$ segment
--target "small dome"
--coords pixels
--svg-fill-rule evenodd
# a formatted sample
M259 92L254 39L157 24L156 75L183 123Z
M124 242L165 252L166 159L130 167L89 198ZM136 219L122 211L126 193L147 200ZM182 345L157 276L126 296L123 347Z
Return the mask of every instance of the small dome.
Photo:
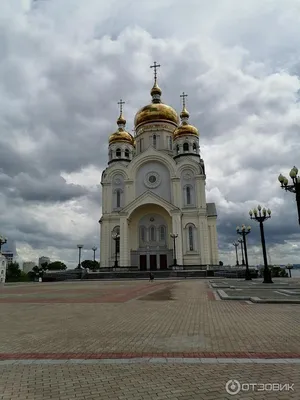
M173 139L175 139L181 136L192 135L197 136L198 138L199 134L198 129L192 125L191 125L187 123L183 123L177 128L176 128L173 134Z
M109 144L115 143L118 142L125 142L131 144L133 147L134 145L134 139L132 135L123 129L121 128L120 127L117 131L110 135L109 140Z
M165 104L161 103L154 103L147 105L140 109L137 113L135 117L134 123L136 128L141 125L149 122L164 121L170 122L177 126L179 122L179 119L176 111L171 107Z
M126 125L126 119L124 118L122 112L117 120L117 123L118 125L123 124L121 125Z
M157 95L161 96L162 92L162 91L158 85L157 82L155 82L153 87L152 88L150 93L152 97L156 95Z
M183 107L183 109L180 114L180 118L182 119L187 118L189 118L189 113L185 107Z

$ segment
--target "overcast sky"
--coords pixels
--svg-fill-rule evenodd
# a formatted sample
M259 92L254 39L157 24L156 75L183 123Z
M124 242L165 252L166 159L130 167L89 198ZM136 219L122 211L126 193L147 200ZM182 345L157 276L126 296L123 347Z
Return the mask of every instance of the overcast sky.
M300 262L299 243L300 239L295 196L280 189L277 179L279 173L288 174L293 165L300 167L300 112L299 108L300 34L300 0L154 0L150 2L135 0L38 0L31 6L29 0L1 0L0 39L0 231L9 238L9 248L16 246L20 259L34 261L41 255L62 260L72 267L77 263L77 243L85 244L84 258L92 258L91 246L99 245L99 219L101 215L101 173L107 162L107 137L115 130L118 113L117 101L124 98L128 130L132 131L135 112L149 102L152 74L149 67L155 59L160 64L159 83L163 91L163 101L180 111L180 92L188 92L188 106L191 122L199 128L201 153L206 164L208 200L217 204L220 259L226 263L235 261L233 242L236 238L235 226L250 223L248 211L259 204L272 208L272 218L264 224L267 244L272 263ZM252 232L249 236L249 261L256 264L262 261L258 224L251 221Z

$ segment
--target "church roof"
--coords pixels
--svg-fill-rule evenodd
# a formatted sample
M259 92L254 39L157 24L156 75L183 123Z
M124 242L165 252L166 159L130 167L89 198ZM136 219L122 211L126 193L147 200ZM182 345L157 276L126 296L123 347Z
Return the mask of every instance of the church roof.
M215 203L207 203L207 216L210 217L215 217L217 216L217 212Z

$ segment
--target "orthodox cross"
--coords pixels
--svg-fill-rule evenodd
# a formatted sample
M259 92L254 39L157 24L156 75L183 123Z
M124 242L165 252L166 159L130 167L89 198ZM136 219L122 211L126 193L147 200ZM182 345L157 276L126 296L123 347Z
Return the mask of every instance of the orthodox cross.
M125 104L124 100L123 102L122 99L120 99L120 102L119 100L118 104L120 107L120 115L122 115L123 108L123 104Z
M154 65L150 66L150 68L154 68L154 80L156 83L157 77L157 67L158 69L161 65L156 63L156 61L154 61Z
M182 97L183 108L185 108L185 98L188 97L187 93L186 95L184 91L181 96L180 94L181 99Z

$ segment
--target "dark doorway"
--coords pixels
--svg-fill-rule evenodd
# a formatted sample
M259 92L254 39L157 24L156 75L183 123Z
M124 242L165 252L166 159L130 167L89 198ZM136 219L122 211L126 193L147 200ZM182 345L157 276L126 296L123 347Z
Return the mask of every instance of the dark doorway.
M145 255L140 255L140 270L147 270L147 256Z
M157 259L156 255L150 255L150 270L156 270L157 268Z
M167 269L167 255L165 254L161 254L160 257L160 269L163 270Z

